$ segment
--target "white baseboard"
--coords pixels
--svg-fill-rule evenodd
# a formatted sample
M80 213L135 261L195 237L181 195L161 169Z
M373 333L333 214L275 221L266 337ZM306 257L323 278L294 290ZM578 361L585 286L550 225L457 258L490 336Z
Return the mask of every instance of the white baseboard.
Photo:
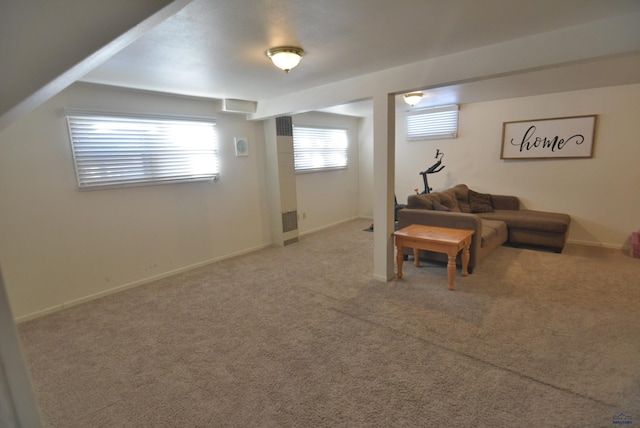
M395 275L391 278L390 279L385 276L374 274L373 277L373 279L379 281L387 283L388 282L392 281L395 277Z
M355 216L353 217L328 224L312 229L303 232L299 232L299 236L302 236L320 231L326 229L345 223L353 220L362 218L364 217Z
M15 318L14 321L18 323L27 321L51 314L61 310L94 300L132 288L194 269L224 260L229 259L253 252L270 246L270 244L255 247L227 255L193 264L148 277L121 285L76 299L25 315Z
M602 243L598 243L598 242L578 240L569 239L568 238L567 243L572 244L589 246L596 247L607 248L612 249L621 250L625 248L628 248L628 246L618 244Z

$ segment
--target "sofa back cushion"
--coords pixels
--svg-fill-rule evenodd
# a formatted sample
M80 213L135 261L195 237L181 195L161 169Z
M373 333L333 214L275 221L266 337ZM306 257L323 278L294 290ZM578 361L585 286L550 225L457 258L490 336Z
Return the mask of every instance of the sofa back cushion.
M469 193L471 190L464 184L459 184L443 191L428 194L410 195L408 198L407 208L412 208L459 212L470 213L472 212L469 199Z
M440 192L440 203L449 209L449 211L456 212L462 212L458 204L458 201L455 190L451 188L444 191Z
M450 208L436 201L433 201L433 209L437 211L451 211Z
M412 208L425 209L434 210L433 202L440 203L440 199L438 193L433 193L429 194L411 195L408 198L407 208Z
M468 197L469 188L464 184L459 184L451 188L455 193L458 205L459 211L466 213L471 213L469 202L469 195Z

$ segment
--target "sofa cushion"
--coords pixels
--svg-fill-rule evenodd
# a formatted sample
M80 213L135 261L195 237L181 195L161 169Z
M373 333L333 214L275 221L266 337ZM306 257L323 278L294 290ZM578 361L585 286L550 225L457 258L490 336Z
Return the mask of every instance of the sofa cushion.
M494 212L477 214L483 219L496 220L504 221L509 229L519 229L535 231L558 233L564 233L568 230L570 223L570 216L566 214L528 210L497 210Z
M413 195L409 197L409 206L416 208L429 209L433 209L433 198L429 198L428 195Z
M469 198L469 202L470 208L472 213L480 213L493 212L494 210L490 194L485 194L476 192L472 190L468 191Z
M455 190L454 191L458 200L467 201L468 201L468 191L469 191L468 187L464 184L459 184L451 188L451 189Z
M461 212L466 213L472 213L471 208L468 202L461 202L459 199L458 204L458 206Z
M440 203L448 208L453 212L461 212L460 208L459 208L456 194L455 189L451 188L441 192L438 192L440 199Z
M495 239L500 236L504 240L506 240L507 234L507 227L506 223L502 221L494 220L482 219L481 247L485 247Z
M432 193L428 194L409 195L407 202L407 208L427 209L431 210L435 208L433 208L433 202L437 202L440 203L440 198L438 193Z
M450 208L438 202L434 201L433 204L433 209L439 211L450 211Z
M469 205L468 187L464 184L459 184L451 188L454 190L459 208L461 212L472 213Z

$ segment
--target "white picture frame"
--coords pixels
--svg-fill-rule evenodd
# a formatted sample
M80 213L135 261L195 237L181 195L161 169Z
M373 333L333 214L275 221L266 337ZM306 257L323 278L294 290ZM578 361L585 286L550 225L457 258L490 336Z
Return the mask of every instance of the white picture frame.
M509 122L504 122L503 127L501 159L537 159L560 158L591 158L593 154L593 149L596 121L596 115L578 116Z
M249 146L248 141L246 137L235 137L234 140L235 152L237 157L241 157L248 156L249 154Z

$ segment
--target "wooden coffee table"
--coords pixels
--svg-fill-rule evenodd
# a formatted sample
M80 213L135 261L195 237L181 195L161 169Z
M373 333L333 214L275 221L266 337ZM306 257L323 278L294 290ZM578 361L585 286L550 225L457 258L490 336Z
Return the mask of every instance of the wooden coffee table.
M403 277L402 268L404 256L404 247L409 247L414 249L414 262L415 266L419 266L419 249L444 253L448 255L448 286L450 290L454 290L454 282L456 267L456 257L459 251L462 250L462 276L468 276L469 249L474 231L470 230L455 229L414 224L393 232L397 249L397 262L398 270L397 277L401 279Z

